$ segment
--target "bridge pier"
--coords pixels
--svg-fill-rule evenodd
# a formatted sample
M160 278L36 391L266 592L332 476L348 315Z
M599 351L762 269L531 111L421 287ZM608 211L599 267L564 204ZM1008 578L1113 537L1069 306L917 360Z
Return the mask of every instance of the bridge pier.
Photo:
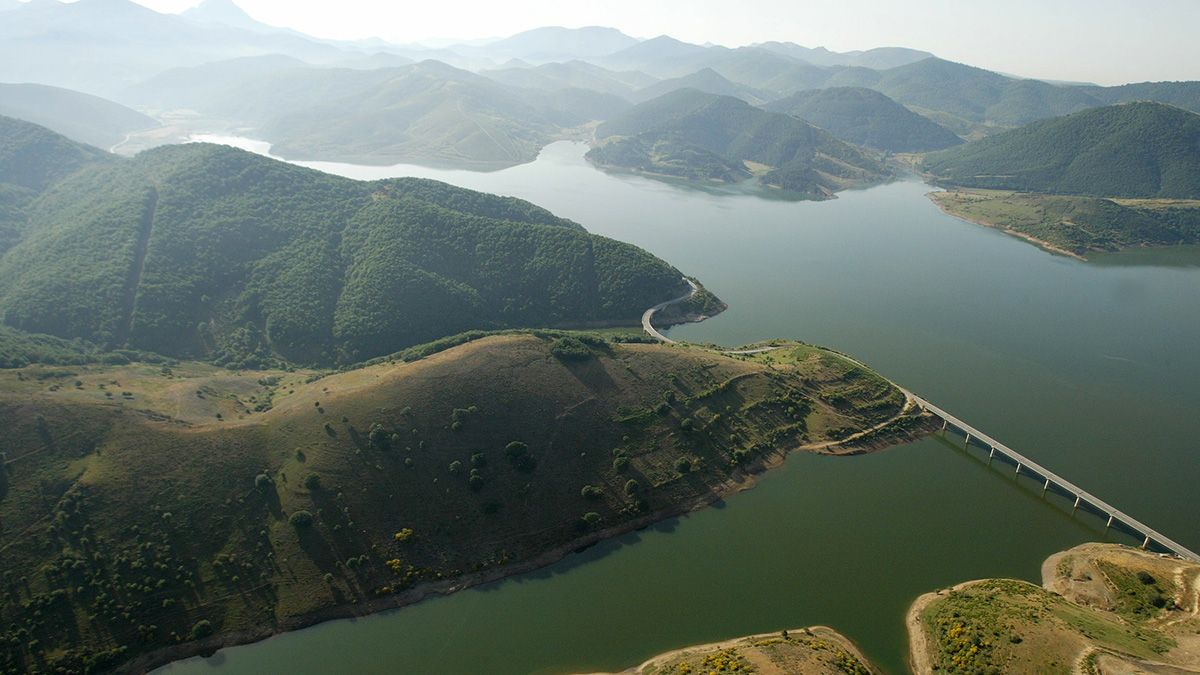
M1110 529L1114 520L1114 516L1110 514L1106 523L1105 530Z
M1050 479L1046 478L1043 488L1043 495L1047 492L1049 487L1050 487L1051 483Z
M965 446L969 446L971 438L971 435L968 431L965 436Z
M1073 507L1073 511L1078 509L1081 501L1081 496L1077 495L1076 496Z
M1146 535L1141 547L1143 550L1147 548L1149 544L1151 539L1149 535Z
M1022 462L1018 461L1015 472L1018 476L1022 468Z
M943 420L943 425L941 429L943 432L947 429L948 425L948 421L944 419Z

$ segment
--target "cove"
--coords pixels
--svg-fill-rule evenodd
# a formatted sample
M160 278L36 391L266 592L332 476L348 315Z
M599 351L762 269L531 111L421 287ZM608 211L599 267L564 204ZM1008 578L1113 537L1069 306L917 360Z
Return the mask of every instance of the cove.
M357 178L415 175L529 200L602 234L639 245L699 278L731 307L713 320L671 329L671 338L734 345L774 337L796 338L842 350L1191 548L1200 548L1200 416L1200 249L1135 251L1084 262L1053 256L1017 239L946 216L923 196L931 189L915 179L843 194L829 202L796 202L750 186L698 187L594 170L582 158L585 146L562 142L546 148L536 162L492 173L304 162L309 167ZM1042 498L1039 485L963 452L957 440L934 437L872 455L844 458L795 455L753 489L716 506L595 547L546 569L380 615L325 624L166 667L168 673L346 672L511 673L617 670L676 647L820 622L842 631L888 672L905 672L904 610L919 593L973 578L1003 575L1038 580L1040 562L1051 553L1091 539L1132 542L1058 497Z

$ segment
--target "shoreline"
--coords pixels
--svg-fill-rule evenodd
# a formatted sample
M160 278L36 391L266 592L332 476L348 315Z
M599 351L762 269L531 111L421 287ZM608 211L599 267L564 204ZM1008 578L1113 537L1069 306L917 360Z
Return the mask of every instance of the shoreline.
M857 439L892 425L909 411L911 401L906 400L904 408L895 417L844 439L773 449L735 472L708 492L672 506L624 523L584 535L529 559L504 567L480 571L454 578L424 583L394 595L335 605L310 613L285 618L269 626L217 634L198 641L192 641L141 654L113 669L117 673L145 673L194 657L210 658L220 650L254 643L330 621L365 617L410 605L545 568L602 542L645 529L657 523L698 511L756 486L760 477L780 466L793 452L808 452L830 456L845 457L874 452L915 440L929 433L930 429L907 430L883 443L866 442L856 446Z
M596 673L590 675L635 675L674 657L692 653L705 653L736 646L743 642L781 637L781 633L802 634L825 639L836 642L864 664L870 663L862 652L852 640L831 627L823 625L816 625L806 627L787 629L780 631L747 635L715 642L687 646L655 655L640 664L616 673Z
M926 198L937 206L942 213L960 220L980 226L999 231L1003 233L1026 241L1050 253L1069 257L1084 262L1089 260L1084 256L1023 232L951 211L947 206L933 196L950 190L940 192L935 190L925 194Z

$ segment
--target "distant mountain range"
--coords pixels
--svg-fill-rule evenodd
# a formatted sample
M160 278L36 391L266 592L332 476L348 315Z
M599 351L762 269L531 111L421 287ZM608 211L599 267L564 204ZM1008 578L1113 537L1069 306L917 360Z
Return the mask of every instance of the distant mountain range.
M764 111L734 97L716 95L683 88L638 105L598 127L595 135L603 142L588 153L588 158L597 164L696 179L738 181L757 174L762 184L823 199L840 189L882 181L890 175L888 169L872 156L795 117Z
M106 149L121 142L129 133L158 127L160 123L154 119L124 106L101 98L65 89L35 84L0 84L0 115L18 118L40 124L77 141Z

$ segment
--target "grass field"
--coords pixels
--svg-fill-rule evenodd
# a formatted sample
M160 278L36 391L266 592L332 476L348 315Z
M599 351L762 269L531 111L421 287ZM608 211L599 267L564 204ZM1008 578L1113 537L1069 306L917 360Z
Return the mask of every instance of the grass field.
M997 228L1029 240L1050 250L1080 257L1090 252L1111 251L1144 246L1163 246L1200 243L1200 200L1116 199L1024 193L996 190L955 190L929 193L930 198L947 213L975 223Z
M733 673L768 675L784 675L798 673L809 675L870 675L876 672L849 640L830 628L817 626L771 634L750 636L719 643L689 647L657 656L637 667L622 671L629 675L701 675Z
M335 616L361 614L550 562L581 545L703 504L737 489L788 450L823 444L898 416L904 404L903 394L873 372L816 348L794 343L769 354L733 358L695 347L615 343L593 333L491 335L445 349L420 351L345 372L231 371L196 363L24 367L0 372L0 453L0 570L0 671L96 671L147 653L177 657Z
M1043 567L1044 588L1022 581L995 579L971 582L919 598L909 616L917 671L1003 673L1182 672L1200 666L1200 565L1116 545L1087 544L1051 557Z

